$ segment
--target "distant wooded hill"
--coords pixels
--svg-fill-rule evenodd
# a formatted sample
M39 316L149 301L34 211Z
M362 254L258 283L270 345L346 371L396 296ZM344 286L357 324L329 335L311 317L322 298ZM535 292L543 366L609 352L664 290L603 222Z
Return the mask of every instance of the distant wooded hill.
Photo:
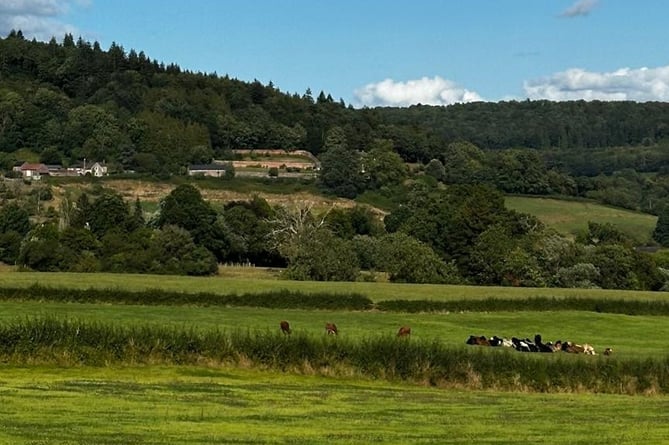
M461 104L443 107L418 105L406 108L355 108L321 91L315 98L308 89L303 94L282 92L271 83L245 82L223 75L190 72L114 43L107 49L70 35L47 42L28 41L17 31L0 40L0 169L8 173L20 160L69 166L85 159L106 162L110 172L130 171L157 175L186 174L188 164L207 164L213 159L235 160L234 150L249 149L305 150L327 161L321 182L327 192L350 197L370 187L381 190L387 182L387 172L376 171L377 180L364 179L350 185L351 171L366 168L353 158L344 160L345 152L367 152L366 164L376 159L375 147L390 147L403 161L425 166L425 172L448 184L486 183L508 194L565 195L591 198L604 203L657 214L669 200L669 103L531 101ZM339 154L323 158L324 151L337 146ZM374 166L378 170L395 165L387 162Z
M19 31L0 40L0 164L6 169L18 159L13 154L20 149L31 149L46 163L69 163L82 158L105 160L117 169L154 173L178 173L189 163L200 163L227 157L232 149L303 149L317 155L322 151L328 132L337 126L343 130L348 148L365 151L374 139L388 139L405 161L426 163L432 159L444 159L452 142L469 141L484 150L520 148L540 150L547 164L575 176L633 168L637 171L658 171L669 159L664 143L669 135L669 103L534 101L462 104L443 107L419 105L407 108L353 108L323 92L314 97L309 89L302 94L281 92L275 85L241 81L225 75L194 73L150 58L143 52L113 44L107 49L68 34L60 41L41 42L25 40Z

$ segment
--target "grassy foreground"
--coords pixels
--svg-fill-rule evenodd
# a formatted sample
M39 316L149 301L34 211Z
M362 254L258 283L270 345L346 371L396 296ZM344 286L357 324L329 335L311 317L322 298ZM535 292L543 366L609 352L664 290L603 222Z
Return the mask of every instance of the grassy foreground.
M319 376L297 376L256 370L190 367L53 368L0 366L0 443L16 445L39 444L184 444L240 443L251 444L281 443L338 444L386 443L400 444L457 443L495 444L514 443L551 444L663 444L669 436L669 398L662 396L632 396L569 394L537 394L444 390L341 377L336 379Z

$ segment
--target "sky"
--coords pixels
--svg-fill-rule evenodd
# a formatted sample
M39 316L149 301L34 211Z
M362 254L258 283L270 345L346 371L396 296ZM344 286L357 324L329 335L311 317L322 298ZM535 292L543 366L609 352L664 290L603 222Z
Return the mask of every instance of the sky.
M559 100L608 100L669 101L669 26L669 0L169 0L0 0L0 35L6 36L11 29L21 29L25 37L48 41L54 34L59 42L66 31L107 48L112 42L167 64L174 63L184 69L228 76L246 81L272 82L282 92L303 94L309 88L315 96L321 91L354 106L408 106L414 104L446 105L460 102L538 99Z

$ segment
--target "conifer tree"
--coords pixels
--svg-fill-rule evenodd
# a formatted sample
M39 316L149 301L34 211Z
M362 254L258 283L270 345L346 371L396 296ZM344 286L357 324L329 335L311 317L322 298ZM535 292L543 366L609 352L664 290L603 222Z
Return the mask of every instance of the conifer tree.
M660 212L658 216L658 220L655 228L652 235L653 239L661 245L665 247L669 246L669 206L665 206Z

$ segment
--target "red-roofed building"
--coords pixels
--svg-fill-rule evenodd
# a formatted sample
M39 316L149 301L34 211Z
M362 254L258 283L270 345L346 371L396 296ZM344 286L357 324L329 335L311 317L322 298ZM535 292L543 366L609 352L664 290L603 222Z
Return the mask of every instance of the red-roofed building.
M24 162L21 166L17 166L13 168L13 170L21 173L24 179L33 180L40 180L42 175L49 175L49 168L45 164L39 163L32 163Z

